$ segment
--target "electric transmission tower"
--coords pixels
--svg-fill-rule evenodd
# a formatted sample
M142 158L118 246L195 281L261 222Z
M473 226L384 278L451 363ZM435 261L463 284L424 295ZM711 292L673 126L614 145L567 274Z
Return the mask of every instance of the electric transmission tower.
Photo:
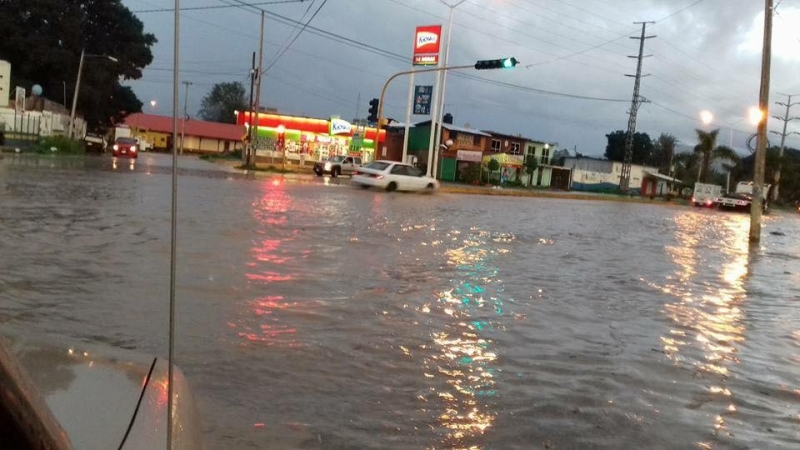
M773 133L781 136L780 152L779 153L780 160L778 168L776 171L774 180L775 182L775 186L773 192L773 200L778 200L779 191L779 184L783 162L782 160L784 155L785 147L785 140L788 135L795 134L800 134L797 132L791 132L787 133L787 126L790 121L795 120L800 120L800 117L790 117L790 111L792 106L800 105L800 102L796 102L792 103L792 97L798 96L795 94L791 95L785 94L778 94L788 97L787 103L780 102L776 102L777 105L785 106L786 110L784 117L777 116L773 116L774 118L783 122L783 129L782 133L771 131Z
M642 59L652 55L643 55L645 40L656 37L655 35L650 36L646 36L646 24L655 22L633 22L642 25L641 37L629 37L632 39L640 40L638 56L627 56L630 58L637 58L637 70L635 75L626 74L625 76L631 77L635 77L635 81L631 107L629 113L628 130L626 135L625 148L625 153L619 187L622 192L627 192L629 188L630 182L632 155L633 139L636 128L636 123L639 106L647 100L639 94L641 78L649 75L642 75Z

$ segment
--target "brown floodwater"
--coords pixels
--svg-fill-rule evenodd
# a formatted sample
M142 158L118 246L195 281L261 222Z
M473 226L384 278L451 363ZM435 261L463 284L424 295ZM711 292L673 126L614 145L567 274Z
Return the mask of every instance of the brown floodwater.
M767 217L760 246L747 245L748 216L687 207L558 199L384 193L351 188L346 181L294 176L244 176L186 156L180 161L177 300L178 304L176 362L189 378L200 404L209 449L457 449L800 448L800 215L777 212ZM169 268L170 158L144 153L134 165L104 157L66 159L7 156L0 162L0 325L166 355Z

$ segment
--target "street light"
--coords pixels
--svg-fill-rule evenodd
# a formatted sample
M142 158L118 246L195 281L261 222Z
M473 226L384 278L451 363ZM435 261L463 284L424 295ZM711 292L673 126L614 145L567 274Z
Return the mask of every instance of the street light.
M441 142L442 126L442 121L444 114L444 107L447 75L447 71L442 71L442 77L441 92L439 93L440 97L437 104L440 105L435 123L437 124L435 132L435 137L436 141L434 147L434 153L439 147ZM446 44L444 58L444 65L446 68L449 64L450 48L453 24L454 9L455 9L467 0L460 0L451 5L444 0L439 1L449 8L448 34ZM438 158L433 158L434 169L432 173L436 176L436 166L438 166Z
M712 122L713 122L714 117L712 113L708 110L704 110L700 112L700 118L704 125L708 125Z
M106 55L86 54L84 49L82 49L79 64L71 110L70 121L70 126L68 134L68 138L72 138L74 134L76 107L77 103L84 60L86 58L94 57L105 58L113 62L117 63L118 59L112 56Z

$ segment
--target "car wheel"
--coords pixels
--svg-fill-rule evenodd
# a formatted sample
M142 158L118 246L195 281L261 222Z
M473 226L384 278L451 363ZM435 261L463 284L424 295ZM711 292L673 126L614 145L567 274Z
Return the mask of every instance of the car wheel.
M360 187L363 189L367 189L371 186L365 184L361 184Z
M431 190L431 191L435 189L435 187L433 183L429 183L426 187L426 189Z
M338 177L340 174L341 169L337 167L334 167L331 172L331 177L334 178Z
M397 183L393 182L391 182L387 185L386 190L388 192L392 192L396 190L397 188Z

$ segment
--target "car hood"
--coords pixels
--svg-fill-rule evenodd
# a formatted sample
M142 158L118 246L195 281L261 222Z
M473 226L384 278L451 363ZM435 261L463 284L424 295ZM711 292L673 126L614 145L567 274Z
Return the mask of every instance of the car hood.
M157 449L166 448L167 393L168 365L165 360L119 349L113 349L81 343L68 343L59 338L33 338L4 330L4 336L10 343L12 351L75 448L88 449ZM182 373L176 369L174 412L175 420L173 447L180 449L201 448L199 422L194 401Z

